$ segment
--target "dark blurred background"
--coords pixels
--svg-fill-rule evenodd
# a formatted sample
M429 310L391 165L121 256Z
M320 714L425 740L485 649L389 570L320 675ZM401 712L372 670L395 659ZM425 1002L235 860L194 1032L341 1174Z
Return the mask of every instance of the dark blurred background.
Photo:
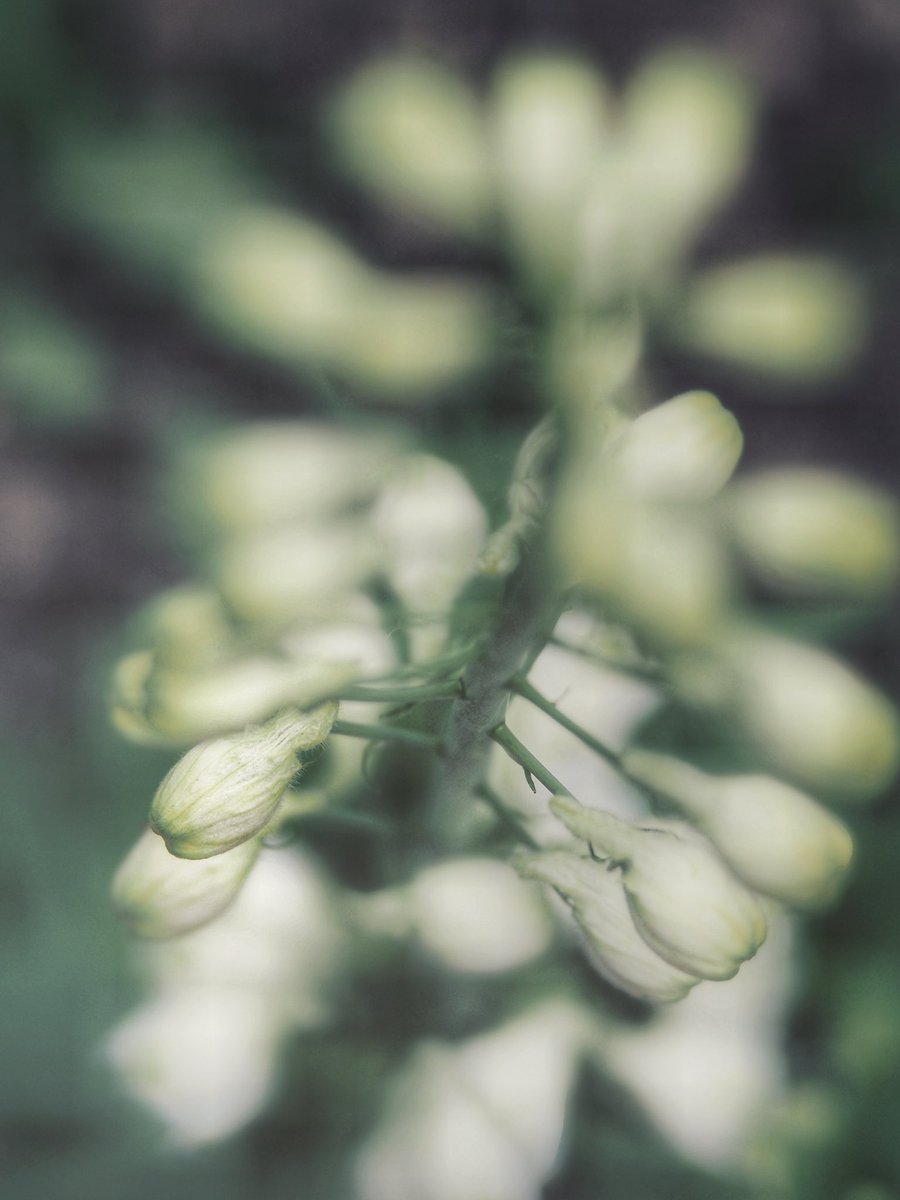
M251 193L259 179L276 195L339 227L374 260L391 266L466 265L472 253L367 204L332 170L318 123L322 96L351 69L379 50L405 48L432 54L479 84L511 46L577 48L619 85L649 51L669 41L694 41L727 54L750 74L760 97L761 123L751 171L737 198L706 232L699 261L764 250L828 252L857 271L871 296L872 334L856 366L801 397L745 374L661 350L652 363L661 396L699 385L717 392L746 428L749 463L812 461L852 469L896 491L900 368L900 9L894 0L595 0L420 0L265 0L8 0L0 9L0 572L0 866L0 936L3 942L0 1133L10 1197L80 1198L157 1196L283 1197L309 1194L291 1171L289 1100L246 1139L193 1158L157 1158L151 1133L120 1102L94 1047L139 992L105 900L109 876L142 816L164 758L120 745L107 732L103 706L105 674L135 603L188 573L188 562L167 519L160 478L166 448L181 429L208 415L297 414L319 403L301 379L216 337L181 303L164 255L147 258L116 227L116 213L96 215L108 163L94 135L113 131L153 180L169 171L186 204L215 205L220 158ZM887 797L862 831L866 869L844 908L817 930L830 955L799 1001L791 1050L801 1076L830 1071L831 1043L854 972L864 968L900 984L894 923L897 808ZM897 1188L900 1162L893 1134L900 1111L900 1083L886 1066L877 1079L858 1082L824 1167L798 1166L798 1194L845 1196L858 1179ZM718 1197L720 1184L666 1168L644 1178L637 1157L622 1156L617 1196ZM881 627L852 647L881 684L896 694L898 623L886 612ZM180 130L187 140L173 168L165 139L145 142L147 128ZM192 231L169 227L162 213L160 240L170 254ZM900 1065L900 1032L888 1026L882 1062ZM185 160L198 165L197 177L177 173Z

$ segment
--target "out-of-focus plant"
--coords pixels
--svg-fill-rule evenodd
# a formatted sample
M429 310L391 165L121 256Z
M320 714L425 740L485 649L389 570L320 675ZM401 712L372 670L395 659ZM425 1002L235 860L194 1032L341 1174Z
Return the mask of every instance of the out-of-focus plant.
M651 1005L734 976L792 910L821 908L839 896L853 849L841 811L883 792L900 762L900 726L891 702L831 651L784 633L757 602L759 590L872 612L897 582L897 516L890 501L870 486L826 470L771 471L731 482L743 445L738 421L712 394L697 390L657 403L643 348L661 338L791 383L812 384L851 361L863 329L863 303L852 277L825 259L766 258L693 271L697 238L739 181L752 143L753 95L728 64L694 51L666 51L647 61L617 99L586 61L532 52L502 62L481 98L461 78L421 59L389 58L363 68L326 105L325 126L335 163L375 199L466 243L493 271L405 273L376 268L317 219L230 183L228 156L166 159L171 142L112 139L58 160L61 202L137 270L150 268L222 335L360 399L334 422L288 419L215 430L178 459L178 499L198 553L198 578L159 597L136 621L135 646L113 672L113 720L126 737L187 751L160 785L146 830L116 876L115 901L137 934L170 941L147 951L156 999L112 1034L109 1052L133 1087L187 1144L218 1138L247 1122L275 1081L276 1050L291 1030L341 1021L367 974L409 952L458 977L511 979L505 1020L457 1046L419 1045L391 1081L386 1107L347 1160L360 1197L536 1198L556 1166L578 1062L614 1062L614 1008L572 963L575 940L604 980ZM511 362L522 394L507 420L522 440L508 480L491 480L482 496L428 430L460 413L490 438L491 378L508 380ZM286 839L321 847L323 832L345 827L364 839L355 863L270 847ZM253 906L282 855L285 898ZM489 517L483 501L506 491L507 511Z

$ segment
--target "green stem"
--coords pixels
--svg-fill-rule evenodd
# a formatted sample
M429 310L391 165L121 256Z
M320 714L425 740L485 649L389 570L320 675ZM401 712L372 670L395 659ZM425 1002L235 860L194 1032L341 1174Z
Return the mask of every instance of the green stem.
M551 644L612 671L639 679L657 682L661 680L661 669L651 662L629 662L607 656L592 650L569 642L553 633L548 640Z
M370 740L395 741L437 752L440 747L440 739L432 734L400 727L380 724L363 724L337 720L330 731L334 734L363 738Z
M622 770L621 756L614 751L560 711L558 707L534 688L526 679L518 676L511 681L511 687L521 696L537 707L618 770Z
M519 740L505 724L501 724L491 731L490 735L493 740L504 749L509 756L523 768L527 776L532 776L552 793L562 795L571 795L570 791Z
M483 641L479 652L469 663L463 676L463 692L451 706L446 729L443 767L433 799L433 811L451 810L459 806L461 798L473 795L485 777L491 748L491 731L503 722L509 696L508 680L519 671L533 652L535 640L543 636L558 605L558 598L548 586L553 574L544 560L542 545L538 542L506 581L493 629Z
M394 680L421 677L438 677L465 667L473 656L477 648L475 643L471 643L435 658L416 663L407 664L371 682L389 686Z
M346 687L337 698L341 700L398 703L457 698L461 693L461 685L458 679L429 684L394 687L388 686L379 687L363 684Z

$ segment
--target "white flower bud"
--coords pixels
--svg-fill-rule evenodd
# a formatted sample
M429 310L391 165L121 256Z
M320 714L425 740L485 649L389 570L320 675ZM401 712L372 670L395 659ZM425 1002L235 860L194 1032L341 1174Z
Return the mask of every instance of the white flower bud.
M896 712L889 700L836 657L816 647L751 629L737 631L722 647L724 661L731 672L732 707L761 756L799 783L825 795L836 795L849 800L863 800L882 791L895 776L900 760L900 726Z
M432 865L419 873L408 887L407 896L414 927L419 939L429 952L456 971L490 973L515 969L544 951L550 939L551 925L546 911L535 892L520 880L507 864L490 858L467 857L452 859Z
M589 841L596 850L620 864L629 907L639 933L656 952L681 970L711 979L729 979L744 960L753 956L766 937L766 920L754 896L739 883L707 844L695 837L682 836L664 828L634 828L610 814L582 807L572 797L556 797L551 803L554 812L574 834Z
M115 909L136 936L154 939L170 938L194 930L219 915L234 899L256 860L260 847L257 840L249 841L213 858L202 861L191 861L174 857L167 849L161 837L148 828L128 854L116 872L112 885L112 898Z
M491 111L500 196L510 240L521 269L537 291L551 293L569 285L577 263L579 223L597 160L604 149L607 99L602 79L589 65L571 56L544 53L515 56L504 63L496 75Z
M164 838L171 853L183 858L206 858L229 850L260 832L270 820L298 767L296 752L317 746L326 739L337 715L337 704L331 702L307 713L288 711L265 724L241 734L210 740L193 748L170 770L158 789L151 808L150 825Z
M612 461L621 486L631 494L652 500L699 501L715 495L731 477L742 451L743 437L735 417L708 391L692 391L675 397L641 414L624 429L611 445Z
M515 856L513 864L523 877L539 881L556 889L570 906L583 935L590 959L600 974L614 985L634 996L656 1002L668 1002L680 999L700 980L697 976L680 970L658 955L637 931L630 912L620 872L607 864L580 857L567 850L532 853L523 852Z
M404 468L382 492L373 510L374 530L384 553L388 578L401 600L413 611L443 614L473 571L485 537L486 519L483 507L464 476L452 465L434 456L418 455L410 458Z
M842 887L853 852L852 838L844 824L803 792L764 774L712 777L677 759L645 751L632 751L624 756L624 766L629 775L672 801L707 834L729 866L754 890L796 907L815 907L831 901Z

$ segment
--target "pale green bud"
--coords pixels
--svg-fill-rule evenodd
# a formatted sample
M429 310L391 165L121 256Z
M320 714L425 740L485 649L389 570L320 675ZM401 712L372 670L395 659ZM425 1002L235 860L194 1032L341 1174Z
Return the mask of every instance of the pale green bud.
M838 659L817 647L750 629L737 631L722 645L723 661L731 672L732 706L761 755L800 784L827 795L837 795L850 800L861 800L881 792L895 776L900 758L900 727L895 709L884 696Z
M341 365L352 381L382 397L400 402L420 402L424 394L440 390L484 369L494 353L494 340L497 323L496 298L488 286L440 274L418 274L412 279L395 278L386 273L371 274L365 308L361 310Z
M844 824L804 793L766 775L712 776L670 756L635 749L624 756L623 764L630 777L668 798L707 834L731 869L754 890L796 907L816 907L832 900L843 886L853 851L852 837Z
M341 360L355 333L355 324L367 302L368 270L353 251L324 228L285 209L246 206L218 225L206 241L194 267L193 300L203 312L256 349L294 363L305 360L331 365Z
M147 828L117 870L112 883L112 898L115 909L134 934L140 937L158 939L173 937L195 929L216 917L232 902L256 860L260 847L258 840L250 840L213 858L195 861L174 857L167 849L163 839Z
M183 858L204 858L221 854L257 835L271 819L288 785L298 769L297 752L320 745L327 737L338 713L337 703L328 703L307 713L289 711L260 726L242 733L207 741L193 748L172 768L159 787L150 810L150 825L163 837L171 853Z
M241 534L292 521L314 522L370 500L393 470L401 443L376 428L348 431L305 420L271 420L242 425L205 441L198 451L187 455L185 484L219 528L229 535Z
M748 160L754 115L753 93L729 61L692 49L673 47L658 51L643 62L629 82L623 101L620 153L625 190L622 200L632 231L633 266L651 286L664 268L678 261L688 243L735 186Z
M481 230L491 209L491 169L485 133L477 101L463 79L427 59L397 55L382 59L360 69L338 93L329 117L336 150L345 168L386 200L422 214L451 229L469 233Z
M601 975L616 986L634 996L657 1002L667 1002L681 999L699 980L698 976L681 970L659 956L638 932L631 915L620 872L607 864L584 858L564 850L533 853L521 852L514 857L513 864L522 876L551 886L560 893L572 910L582 932L591 961Z
M284 624L306 617L320 618L329 614L351 593L355 592L373 575L378 563L377 552L369 532L360 521L341 519L319 525L290 525L234 538L217 554L214 564L217 582L232 610L243 619L254 622Z
M589 65L572 57L550 54L531 54L511 58L497 71L491 107L499 190L513 248L528 279L540 292L557 290L568 283L577 264L578 226L597 159L604 148L607 102L603 81Z
M864 336L867 309L856 281L837 265L824 259L771 255L723 265L695 275L680 307L679 332L690 347L793 382L816 381L846 365L857 354Z
M580 471L565 484L555 515L554 530L558 552L573 581L584 585L609 604L616 616L627 620L649 640L667 646L703 644L707 640L729 602L732 586L729 565L713 529L696 514L669 505L635 500L618 489L606 487Z
M597 852L619 864L631 914L638 932L653 950L679 969L711 980L732 978L743 961L753 956L766 937L766 919L757 901L729 871L709 846L696 836L683 836L664 828L636 828L607 813L581 807L573 798L561 796L550 802L554 812L574 834L587 840Z
M895 505L885 493L860 481L831 471L803 468L767 471L743 481L732 491L729 510L738 546L759 570L777 584L794 590L824 592L831 595L861 597L877 595L894 586L900 567L900 532Z
M721 490L733 473L743 449L743 436L735 417L709 392L693 391L675 397L641 414L613 440L610 451L618 483L630 493L648 499L668 501L698 501L707 499Z
M353 663L339 663L307 658L301 661L254 655L189 671L159 664L150 652L138 652L122 659L113 672L112 721L126 737L143 744L183 746L261 722L287 706L308 709L337 693L359 673Z

